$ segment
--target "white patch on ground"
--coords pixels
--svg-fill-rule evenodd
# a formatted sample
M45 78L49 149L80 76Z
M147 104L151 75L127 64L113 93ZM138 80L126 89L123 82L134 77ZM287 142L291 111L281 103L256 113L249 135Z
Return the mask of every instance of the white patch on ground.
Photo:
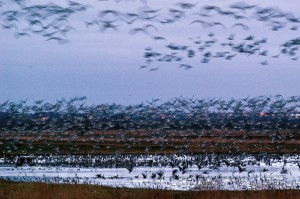
M272 160L271 165L267 165L263 162L259 162L254 165L247 164L247 161L251 160L251 155L243 160L247 165L243 167L245 171L240 172L238 167L232 166L227 167L223 162L218 168L212 168L210 164L199 169L196 164L188 167L185 172L179 171L177 167L173 168L169 166L159 167L160 166L150 167L134 167L131 173L127 168L83 168L69 167L51 166L47 167L41 166L22 166L24 167L4 166L0 167L0 178L16 181L44 182L49 183L66 183L93 184L117 187L130 187L167 189L178 190L189 190L193 189L206 190L248 190L271 189L300 189L300 170L298 164L299 160L299 156L290 156L285 158L286 164L281 160ZM178 170L176 178L171 174L174 169ZM161 179L156 173L163 172ZM142 173L148 175L145 179ZM286 172L282 171L283 165ZM228 163L232 160L228 158ZM5 161L1 159L1 162Z

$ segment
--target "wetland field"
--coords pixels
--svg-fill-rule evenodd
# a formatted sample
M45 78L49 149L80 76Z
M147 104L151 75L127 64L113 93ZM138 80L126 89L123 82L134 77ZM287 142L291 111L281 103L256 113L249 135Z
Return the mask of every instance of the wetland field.
M0 161L1 193L9 193L10 197L14 194L25 194L27 185L31 190L46 190L53 189L59 192L64 186L71 190L77 188L84 192L88 190L95 190L87 197L96 198L114 198L114 194L121 194L125 198L138 197L140 193L149 196L148 191L153 189L153 193L171 198L177 197L198 197L197 194L202 193L214 198L219 194L223 195L230 194L230 197L245 197L244 192L251 193L248 197L259 197L266 194L268 199L273 194L292 194L288 198L296 198L300 189L300 156L297 152L299 144L298 132L294 130L277 132L273 131L265 131L260 133L243 131L230 131L226 132L218 131L141 130L110 130L106 131L98 131L83 135L74 132L54 133L49 132L28 134L6 133L1 138L1 148L9 152L3 153ZM278 135L286 139L269 139ZM292 134L294 140L285 138ZM11 187L11 193L3 187ZM109 195L104 196L99 194L103 192ZM67 193L63 191L69 197L74 198ZM38 193L34 191L32 197Z

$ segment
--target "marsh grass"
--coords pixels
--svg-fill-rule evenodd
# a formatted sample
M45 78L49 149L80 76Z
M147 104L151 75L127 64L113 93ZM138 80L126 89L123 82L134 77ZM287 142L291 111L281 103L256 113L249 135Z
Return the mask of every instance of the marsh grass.
M280 199L296 199L300 198L300 190L272 190L250 191L174 191L166 190L144 189L116 188L93 185L63 184L30 183L18 182L11 182L0 180L0 198L3 199L51 199L92 199L96 198L105 199L163 199L187 198L208 199L216 198L219 199L230 199L228 198L242 199L246 198L253 199L271 199L275 198Z

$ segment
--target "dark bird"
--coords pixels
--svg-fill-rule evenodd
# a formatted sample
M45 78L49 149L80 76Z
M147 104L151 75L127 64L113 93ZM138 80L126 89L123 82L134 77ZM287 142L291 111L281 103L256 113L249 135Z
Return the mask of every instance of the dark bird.
M280 174L287 174L288 172L288 170L283 166L280 172Z
M202 165L201 164L197 164L198 169L200 170L202 167Z
M130 174L132 172L134 167L132 165L128 165L128 167L126 167Z
M145 34L149 34L147 30L144 28L134 28L130 30L129 33L129 34L133 34L132 35L137 33L140 32Z
M152 36L153 39L159 41L157 40L162 40L167 41L167 39L161 36Z
M105 15L111 14L115 16L119 16L120 14L120 12L113 10L103 10L99 12L99 16L102 17L107 16Z
M256 7L258 5L249 5L244 2L238 2L236 3L235 3L231 5L230 4L230 8L234 9L243 10L243 11L251 9Z
M154 67L156 68L152 68L148 71L151 72L156 71L160 68L158 67Z
M190 65L184 64L180 64L179 68L185 68L183 69L188 70L192 68L192 66Z
M152 173L151 178L154 179L156 178L156 173Z
M143 173L142 172L143 179L146 179L147 178L147 174Z
M163 9L148 9L146 10L141 11L148 14L155 14L162 10Z
M142 27L147 30L147 29L151 28L157 31L159 30L153 25L151 24L147 24Z
M173 176L178 173L179 170L177 169L173 169L172 172L172 176Z
M211 23L201 20L195 20L190 23L191 24L200 23L203 29L204 28L209 28L213 26Z
M95 26L93 25L98 25L99 27L99 22L95 20L91 20L93 21L85 21L86 27Z
M18 27L13 23L9 24L1 24L3 29L12 29L13 28L18 29Z
M108 29L118 30L117 27L117 25L114 25L113 22L117 21L115 20L111 21L101 21L101 25L100 23L101 27L101 30L104 31Z
M17 32L16 31L15 36L17 39L21 37L25 37L23 36L27 37L31 38L31 37L28 33L24 32Z
M269 64L267 60L260 62L261 65L268 65Z
M254 173L255 171L254 170L250 170L250 172L249 170L247 174L249 178L250 174L250 173Z
M215 26L220 26L224 29L226 29L225 25L223 23L217 22L214 22L210 23L212 27Z
M60 37L51 37L46 40L44 41L52 41L50 40L56 41L60 44L64 44L69 42L69 41Z
M244 168L239 165L238 164L238 168L240 173L247 170L245 169L247 168Z
M254 36L251 36L251 35L247 37L243 40L247 40L250 41L254 40Z
M241 27L242 29L246 31L250 30L250 29L247 25L240 23L235 23L231 28L237 27Z
M181 2L176 4L182 9L190 9L194 8L197 4L196 2L195 4L189 3L185 3Z
M175 180L179 180L179 175L174 175L172 176Z

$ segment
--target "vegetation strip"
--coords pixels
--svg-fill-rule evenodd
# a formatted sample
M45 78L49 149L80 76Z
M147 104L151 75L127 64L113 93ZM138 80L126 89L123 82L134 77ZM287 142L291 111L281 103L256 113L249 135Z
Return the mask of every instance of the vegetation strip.
M166 199L177 198L200 198L207 199L214 198L225 199L229 198L242 199L246 198L253 199L265 198L296 199L300 198L300 190L274 190L252 191L175 191L165 190L143 189L112 188L108 187L89 185L77 185L55 184L33 183L17 183L0 180L0 198L5 199L13 199L17 198L21 199L25 198L36 199L45 198L52 199L82 199L80 198L92 199L96 198L111 199L120 198L125 199L129 198L132 199L136 198L151 199L158 199L162 198Z

